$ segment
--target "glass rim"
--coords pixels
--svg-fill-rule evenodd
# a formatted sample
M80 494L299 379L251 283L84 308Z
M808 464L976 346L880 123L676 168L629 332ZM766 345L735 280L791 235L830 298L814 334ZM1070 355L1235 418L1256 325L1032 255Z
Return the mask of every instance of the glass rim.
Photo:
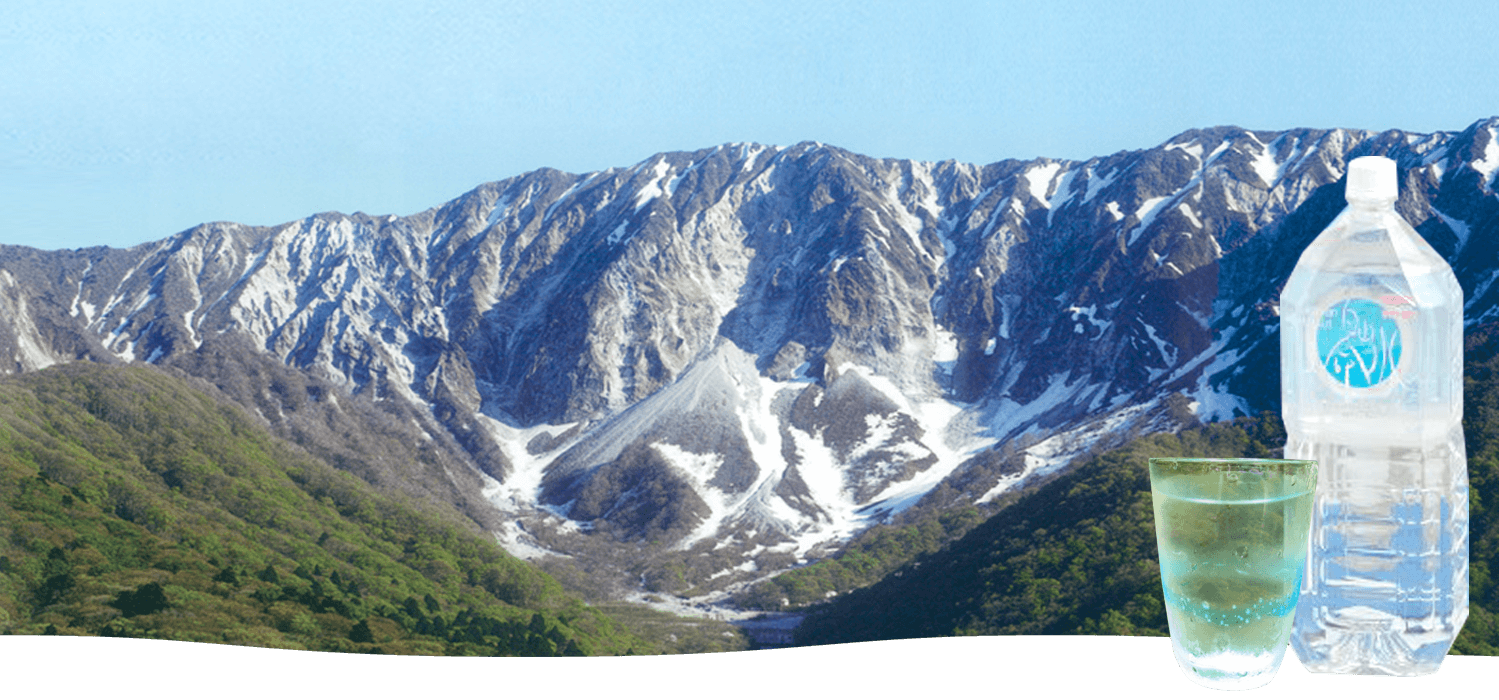
M1174 474L1242 472L1277 473L1284 475L1303 475L1312 476L1319 473L1320 467L1316 459L1257 458L1152 457L1147 460L1153 476L1157 473L1163 476Z

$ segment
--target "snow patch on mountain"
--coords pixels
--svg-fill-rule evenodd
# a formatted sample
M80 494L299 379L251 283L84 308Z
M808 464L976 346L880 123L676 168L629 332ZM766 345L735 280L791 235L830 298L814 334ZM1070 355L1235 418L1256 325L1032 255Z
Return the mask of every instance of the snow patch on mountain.
M93 304L83 299L85 286L89 279L89 275L93 269L94 261L90 260L80 275L75 295L70 307L70 315L76 318L82 315L84 324L91 324L95 308Z
M1170 195L1147 198L1136 210L1133 215L1138 223L1130 232L1127 239L1126 246L1131 248L1141 235L1154 221L1165 202L1172 197Z
M1485 185L1492 191L1495 187L1495 175L1499 170L1499 129L1491 126L1487 129L1488 135L1483 158L1471 163L1471 167L1480 174Z
M1090 202L1095 198L1098 193L1112 185L1117 179L1120 173L1118 169L1111 170L1106 176L1100 177L1090 168L1087 184L1087 189L1083 200L1084 204ZM1114 204L1117 211L1117 203Z
M1164 372L1166 368L1170 367L1176 364L1178 349L1168 341L1159 336L1155 327L1147 323L1140 323L1157 350L1157 354L1162 364L1154 368L1153 372ZM1157 375L1153 374L1152 379Z
M1254 140L1259 147L1251 162L1251 166L1267 189L1274 187L1283 174L1285 163L1276 160L1275 151L1281 142L1279 138L1272 140L1270 144L1264 144L1250 132L1249 137Z
M1246 400L1210 383L1210 378L1215 374L1210 367L1200 376L1196 385L1192 390L1184 393L1190 400L1188 409L1205 423L1232 419L1236 417L1251 415ZM1236 355L1230 353L1234 361L1238 359Z
M1085 330L1080 321L1084 319L1094 328L1098 331L1094 338L1101 338L1115 322L1108 320L1101 320L1097 318L1097 304L1084 307L1073 306L1066 308L1065 312L1070 314L1072 319L1075 323L1075 332L1082 334Z
M0 269L0 313L10 325L14 335L16 353L13 359L17 369L24 371L38 370L57 364L60 360L43 346L43 341L28 306L26 298L16 293L17 281L7 270Z
M1056 433L1022 450L1024 467L1020 472L1002 477L997 484L976 499L977 504L989 503L1005 493L1024 486L1032 479L1054 473L1101 444L1106 444L1118 436L1131 434L1142 429L1140 423L1148 418L1158 405L1154 402L1146 402L1111 411L1101 417L1086 422L1074 428Z
M819 507L819 516L795 530L796 552L800 559L814 546L832 540L845 540L864 527L865 523L858 513L859 507L844 483L844 474L836 454L830 446L806 432L795 427L787 427L796 459L795 468L810 497Z
M622 221L616 226L606 238L607 243L612 246L617 245L627 237L627 233L629 221Z
M1471 313L1480 298L1487 294L1494 284L1499 281L1499 271L1493 271L1484 281L1477 285L1465 306L1465 310L1470 312L1465 319L1465 326L1470 326L1486 322L1491 319L1499 318L1499 306L1491 306L1476 314Z
M634 211L638 211L655 199L667 194L662 184L671 168L670 163L664 158L660 158L651 168L651 179L637 191L634 201Z
M484 473L479 474L483 483L482 496L507 517L495 535L502 547L515 556L530 560L551 556L569 558L567 554L547 548L528 528L523 518L515 516L541 514L543 522L563 532L576 532L580 530L578 524L568 519L563 508L555 508L540 502L541 484L548 468L556 458L577 443L577 438L558 441L551 438L556 435L568 435L577 424L543 425L521 428L483 414L475 414L472 419L498 443L510 467L502 482ZM530 446L537 445L539 440L552 444L543 451L534 453Z
M1433 208L1432 212L1455 234L1458 239L1458 250L1461 251L1466 247L1471 236L1471 229L1469 225L1463 221L1450 216L1437 209Z
M1027 170L1024 174L1028 189L1033 198L1049 207L1050 205L1048 195L1053 180L1062 167L1061 163L1052 162L1043 164Z
M561 206L566 203L579 188L581 183L575 181L559 196L548 205L541 218L543 222L551 220L555 211Z
M1056 212L1064 207L1072 200L1076 193L1072 184L1078 173L1076 170L1067 170L1058 177L1050 198L1045 202L1048 209L1047 222L1049 227L1053 222Z
M1071 380L1071 370L1049 376L1046 388L1039 396L1023 404L1008 397L1001 398L991 410L993 417L989 424L989 434L997 438L1012 436L1022 429L1032 426L1037 419L1056 408L1070 402L1077 395L1080 382Z
M910 242L913 250L920 251L925 251L926 247L922 243L920 235L924 227L922 220L902 204L896 182L890 182L885 193L889 206L895 217L897 226ZM929 181L923 183L918 178L917 183L930 185ZM937 207L939 219L941 209Z
M1177 208L1192 224L1196 229L1203 229L1203 224L1195 212L1188 203L1182 202ZM1187 236L1192 235L1188 232Z
M716 454L699 454L690 452L676 445L664 442L656 442L651 445L667 462L688 479L693 488L709 507L709 513L696 529L676 545L680 549L687 549L694 543L717 533L726 516L733 512L734 500L733 496L714 486L710 482L724 463L723 455Z
M1203 150L1201 143L1195 140L1191 141L1178 143L1169 143L1162 148L1165 151L1179 150L1196 159L1200 160L1202 156Z
M939 405L928 406L920 421L932 431L933 439L922 444L935 461L932 465L909 479L893 483L863 506L862 511L871 517L870 524L886 517L903 512L913 506L924 496L944 480L953 475L964 462L981 450L993 445L993 440L972 421L961 420L959 416L962 409L952 404L945 406ZM918 452L907 452L912 456L924 456Z

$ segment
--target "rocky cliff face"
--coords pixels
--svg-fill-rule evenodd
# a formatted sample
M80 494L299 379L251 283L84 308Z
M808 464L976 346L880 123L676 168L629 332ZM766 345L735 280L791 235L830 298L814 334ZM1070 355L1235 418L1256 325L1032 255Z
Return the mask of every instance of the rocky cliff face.
M322 214L271 229L212 223L134 248L46 252L0 247L0 358L15 372L73 360L164 363L208 379L285 431L301 434L372 478L461 505L519 554L567 554L583 571L623 573L657 588L725 587L820 553L862 527L910 509L985 501L1088 450L1145 431L1272 408L1278 403L1277 294L1301 250L1341 208L1344 164L1358 155L1385 154L1401 163L1401 211L1452 263L1467 293L1470 323L1499 313L1498 118L1452 133L1213 129L1185 132L1162 146L1081 161L1007 161L986 166L873 159L815 143L779 148L743 144L657 155L633 167L580 175L544 170L481 186L440 207L408 217ZM392 446L376 450L357 433L378 430Z

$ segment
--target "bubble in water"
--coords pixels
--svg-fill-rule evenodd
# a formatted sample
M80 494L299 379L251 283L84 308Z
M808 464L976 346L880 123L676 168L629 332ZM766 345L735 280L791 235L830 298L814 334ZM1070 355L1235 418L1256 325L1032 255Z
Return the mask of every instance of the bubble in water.
M1235 550L1235 553L1240 559L1247 558L1249 552L1247 546L1242 546L1242 545Z

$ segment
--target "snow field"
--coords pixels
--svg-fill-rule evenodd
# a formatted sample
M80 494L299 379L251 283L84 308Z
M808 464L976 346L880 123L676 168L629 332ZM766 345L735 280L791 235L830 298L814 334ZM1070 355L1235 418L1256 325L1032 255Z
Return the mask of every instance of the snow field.
M1483 180L1491 192L1495 186L1495 174L1499 169L1499 131L1492 126L1487 129L1489 138L1485 147L1484 157L1472 163L1471 167L1483 176Z
M32 370L41 369L57 364L58 360L39 344L40 335L28 309L25 296L0 296L0 313L4 313L16 331L17 353L14 357L15 362L23 368ZM8 288L17 286L17 282L10 272L0 268L0 287Z
M662 184L670 170L671 166L664 158L660 158L650 167L651 179L643 186L638 189L634 202L634 211L637 212L651 201L667 193Z
M935 456L935 463L909 479L891 484L865 504L857 504L855 511L861 515L860 529L875 523L871 520L885 513L894 514L907 509L949 475L975 452L992 443L992 438L985 438L976 427L959 418L973 406L949 401L940 397L924 397L924 401L909 398L897 388L892 381L851 363L846 363L839 368L838 373L853 372L894 402L899 412L914 419L923 431L920 444L908 443L897 446L886 446L882 440L869 448L892 447L912 458ZM865 446L875 441L866 438Z
M511 554L524 559L532 559L547 555L564 556L540 546L517 520L507 519L511 516L532 514L539 511L547 513L566 530L577 528L571 521L538 501L541 483L551 462L576 443L576 439L568 441L543 454L533 455L527 447L533 439L543 434L561 435L576 424L540 425L529 428L519 428L482 414L474 414L474 420L496 440L512 469L502 482L480 472L484 485L482 496L508 517L500 532L496 533L497 540Z

